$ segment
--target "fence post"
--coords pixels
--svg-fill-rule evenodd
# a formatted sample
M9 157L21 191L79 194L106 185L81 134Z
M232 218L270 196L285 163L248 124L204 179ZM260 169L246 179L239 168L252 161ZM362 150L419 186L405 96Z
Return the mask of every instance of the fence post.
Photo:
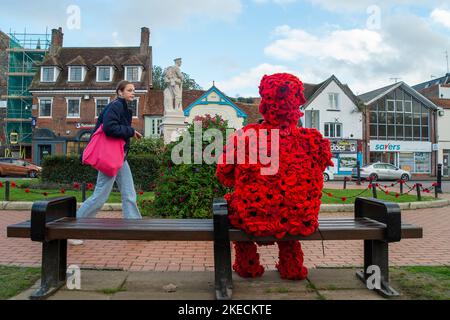
M84 203L86 200L86 182L83 182L82 185L82 202Z
M420 190L422 185L419 183L417 183L416 186L418 201L421 201L421 190Z
M5 184L5 201L8 201L6 202L10 201L10 181L6 181Z
M442 188L442 164L438 164L437 175L437 181L436 192L441 194L443 193Z
M437 186L434 188L435 192L435 198L438 199L439 198L439 194Z
M372 182L372 186L373 198L377 199L377 190L376 183L374 182Z
M404 184L404 180L400 180L400 194L403 195L403 190L404 186L403 188Z
M347 188L347 177L344 177L344 185L343 190L346 190Z
M361 184L361 164L359 160L357 162L357 185L360 186Z

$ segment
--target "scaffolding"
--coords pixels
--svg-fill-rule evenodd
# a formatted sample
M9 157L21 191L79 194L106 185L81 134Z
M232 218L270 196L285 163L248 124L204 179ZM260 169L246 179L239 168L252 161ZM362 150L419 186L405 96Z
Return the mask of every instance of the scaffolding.
M6 96L0 97L7 100L7 108L4 128L6 141L5 157L26 158L31 158L32 128L32 97L29 88L38 69L38 64L44 60L44 58L50 47L51 41L51 36L47 30L45 34L31 34L26 32L22 33L9 33L9 43L7 51L8 55L7 88Z

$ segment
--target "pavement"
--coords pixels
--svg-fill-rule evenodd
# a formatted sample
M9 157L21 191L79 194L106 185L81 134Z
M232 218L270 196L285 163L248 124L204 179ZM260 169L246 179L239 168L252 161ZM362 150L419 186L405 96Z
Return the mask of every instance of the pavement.
M47 300L180 300L184 301L199 300L214 300L214 272L138 272L81 270L81 290L70 290L65 286ZM307 281L291 281L280 279L278 272L272 271L266 272L261 278L253 279L244 279L233 274L233 300L240 300L301 300L385 300L373 291L368 290L360 280L355 276L356 269L310 269ZM27 300L33 291L37 289L39 281L31 288L23 292L10 300ZM395 299L408 299L402 295Z

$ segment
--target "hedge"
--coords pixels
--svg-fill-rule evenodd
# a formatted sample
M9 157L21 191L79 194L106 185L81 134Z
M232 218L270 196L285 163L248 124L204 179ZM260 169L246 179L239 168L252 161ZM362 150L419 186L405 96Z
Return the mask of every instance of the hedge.
M73 184L75 182L79 182L96 183L97 179L97 171L91 167L83 165L79 156L49 156L44 158L42 165L43 169L41 178L43 183ZM133 176L135 185L137 190L148 191L153 191L160 166L160 160L159 155L129 155L128 160Z

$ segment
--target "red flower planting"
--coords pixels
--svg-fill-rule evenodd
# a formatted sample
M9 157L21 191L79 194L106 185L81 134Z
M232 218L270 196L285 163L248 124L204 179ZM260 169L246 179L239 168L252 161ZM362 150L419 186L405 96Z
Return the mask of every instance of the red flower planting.
M234 187L234 192L225 196L229 209L229 220L233 226L255 236L275 236L278 240L287 235L311 235L318 230L318 214L320 209L323 185L323 173L327 166L333 166L330 144L317 130L297 127L302 114L299 107L306 102L303 92L303 83L293 75L285 74L277 74L262 78L260 89L261 98L260 111L265 121L261 124L252 124L235 133L228 140L217 169L217 177L222 184L228 187ZM299 241L278 242L280 250L280 259L277 267L282 278L299 280L306 278L307 270L303 266L303 255ZM249 243L235 243L236 257L234 269L241 277L258 277L265 271L260 264L256 245ZM271 175L264 175L261 170L271 166L256 156L264 150L263 154L273 155L271 140L276 129L279 131L279 169ZM245 145L244 155L238 154L238 145ZM235 160L245 158L244 163ZM256 164L250 160L257 158Z

